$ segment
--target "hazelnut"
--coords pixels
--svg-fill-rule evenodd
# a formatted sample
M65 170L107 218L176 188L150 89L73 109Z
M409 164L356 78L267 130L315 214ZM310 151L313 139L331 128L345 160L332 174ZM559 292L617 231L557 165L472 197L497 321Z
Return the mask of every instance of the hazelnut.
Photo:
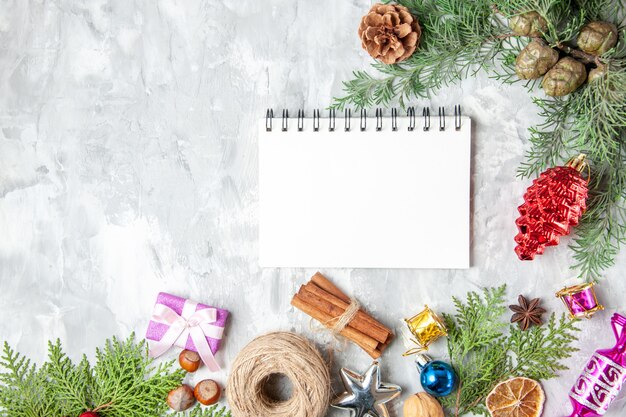
M444 411L439 401L429 394L424 392L420 392L411 396L404 401L403 412L404 417L444 417Z
M179 387L174 389L168 393L167 399L167 403L170 408L175 411L184 411L192 407L195 402L194 391L187 385L182 385Z
M198 370L199 366L200 368L201 360L200 355L196 352L188 350L183 350L179 356L179 363L182 368L188 372L192 373Z
M211 405L217 403L220 397L221 393L221 388L215 381L210 379L205 380L201 381L195 386L194 393L195 397L201 404L206 405Z

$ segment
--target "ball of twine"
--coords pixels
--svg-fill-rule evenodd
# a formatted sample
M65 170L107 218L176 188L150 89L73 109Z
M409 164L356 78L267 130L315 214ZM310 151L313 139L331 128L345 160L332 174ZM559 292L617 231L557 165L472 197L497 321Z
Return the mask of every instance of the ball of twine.
M228 400L233 417L323 417L328 407L330 396L330 377L328 367L318 351L307 339L297 334L286 332L274 332L259 337L250 342L238 355L233 363L227 386ZM292 383L292 393L289 399L282 401L269 397L264 388L272 374L282 374Z

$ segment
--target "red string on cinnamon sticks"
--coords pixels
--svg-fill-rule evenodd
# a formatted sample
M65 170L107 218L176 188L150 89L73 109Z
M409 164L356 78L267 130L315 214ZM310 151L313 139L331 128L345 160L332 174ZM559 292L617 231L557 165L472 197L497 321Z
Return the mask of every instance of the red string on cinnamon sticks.
M362 309L356 300L352 299L346 295L321 273L317 272L307 284L301 286L298 292L292 299L291 304L308 315L315 319L334 332L338 333L359 346L374 359L378 359L393 339L393 334L391 330L376 320Z

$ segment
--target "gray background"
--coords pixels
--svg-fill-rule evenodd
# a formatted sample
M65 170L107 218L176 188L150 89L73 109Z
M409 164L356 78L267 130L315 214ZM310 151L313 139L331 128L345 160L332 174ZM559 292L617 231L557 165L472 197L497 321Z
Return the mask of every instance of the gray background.
M72 357L91 352L109 336L144 333L157 292L168 291L231 309L232 319L219 360L226 368L213 377L225 383L229 365L241 347L256 335L275 329L303 331L321 345L331 344L332 338L311 328L307 317L289 307L290 296L315 270L259 269L257 262L257 121L267 107L295 109L325 107L354 69L367 68L371 60L361 49L355 30L370 1L219 1L191 0L127 1L1 0L0 9L0 337L39 361L44 357L46 340L60 336ZM563 310L553 292L575 281L566 240L533 262L520 263L513 252L516 208L528 183L515 178L515 171L528 147L527 128L540 120L530 98L521 86L504 87L482 75L444 91L431 101L431 106L460 104L475 121L472 187L472 268L468 270L324 270L340 287L359 298L376 317L393 327L428 303L438 311L452 312L450 297L485 286L508 283L511 303L519 293L543 297L545 307L558 312ZM611 313L624 307L624 253L604 276L598 293L608 310L581 324L580 351L568 363L573 369L546 383L548 417L570 414L567 393L587 357L597 348L614 345L609 323ZM404 386L406 394L418 389L417 374L410 361L400 356L404 346L398 340L383 357L383 378ZM335 346L333 375L341 365L364 371L371 360L354 346ZM620 398L607 417L623 415L626 403ZM440 341L431 352L442 356L446 343ZM446 155L423 155L444 163Z

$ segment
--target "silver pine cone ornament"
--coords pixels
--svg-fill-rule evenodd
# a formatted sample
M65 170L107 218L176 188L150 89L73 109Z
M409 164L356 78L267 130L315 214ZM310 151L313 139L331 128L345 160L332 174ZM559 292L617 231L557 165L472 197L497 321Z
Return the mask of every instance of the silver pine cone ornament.
M582 63L570 57L564 57L557 62L545 75L542 84L545 94L552 96L558 97L567 95L573 92L584 83L587 77L586 68Z
M509 22L509 26L514 34L519 36L540 37L543 33L547 31L547 22L537 11L531 11L517 15L511 18Z
M578 47L585 52L595 55L601 55L607 52L617 44L618 38L618 31L616 26L612 23L600 21L594 21L585 25L580 31L577 40Z
M558 52L553 49L540 40L533 40L523 49L517 57L515 63L515 71L519 78L524 79L536 79L542 76L556 64L559 56Z

